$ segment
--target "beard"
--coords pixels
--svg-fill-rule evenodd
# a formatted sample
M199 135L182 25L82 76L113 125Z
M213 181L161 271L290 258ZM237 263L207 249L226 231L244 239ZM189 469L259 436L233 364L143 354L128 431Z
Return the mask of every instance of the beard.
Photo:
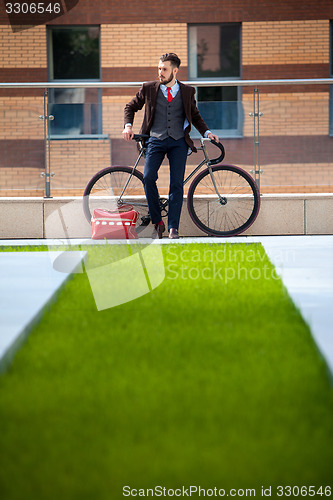
M168 78L159 77L161 83L165 85L166 85L172 81L174 76L172 72Z

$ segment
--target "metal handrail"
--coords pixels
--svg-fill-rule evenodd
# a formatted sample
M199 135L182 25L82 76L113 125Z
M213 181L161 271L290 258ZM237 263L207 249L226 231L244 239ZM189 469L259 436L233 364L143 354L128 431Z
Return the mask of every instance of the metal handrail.
M185 81L183 83L197 87L212 86L217 86L221 87L226 86L243 86L241 87L250 86L250 87L259 86L290 85L333 85L333 78L319 78L313 79L309 78L307 79L283 79L261 80L228 80L204 79ZM0 89L23 88L108 88L128 88L141 86L143 82L115 82L77 81L70 80L72 81L52 82L38 82L12 83L0 82Z
M50 170L50 121L54 117L48 114L47 107L47 101L49 89L74 88L113 88L111 89L140 87L143 82L103 82L94 80L86 81L72 81L44 82L0 82L0 89L43 89L44 99L44 114L39 117L44 120L45 165L45 198L51 197L50 190L51 178L54 174ZM308 78L306 79L283 79L261 80L238 80L202 79L182 82L195 87L204 87L208 86L225 87L254 87L255 96L259 86L306 85L333 85L333 78L318 78L314 79ZM256 183L260 186L260 174L261 172L259 158L259 118L260 116L258 103L257 110L255 104L253 113L249 114L254 118L254 174Z

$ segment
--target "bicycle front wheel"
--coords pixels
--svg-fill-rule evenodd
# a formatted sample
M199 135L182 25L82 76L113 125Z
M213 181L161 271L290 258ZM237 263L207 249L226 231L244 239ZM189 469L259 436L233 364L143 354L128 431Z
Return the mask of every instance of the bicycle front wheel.
M90 223L94 209L99 208L109 210L116 210L120 208L125 204L131 204L133 208L139 212L138 225L142 225L143 221L149 223L148 208L145 195L143 183L143 176L141 172L137 171L130 167L120 166L116 166L103 169L94 176L92 178L86 186L83 197L83 208L85 216Z
M260 198L259 191L255 182L251 176L241 168L231 165L219 165L211 168L212 175L208 168L199 173L189 187L187 202L189 214L194 222L201 230L210 235L217 236L231 236L239 234L249 228L256 218L258 214L260 206Z

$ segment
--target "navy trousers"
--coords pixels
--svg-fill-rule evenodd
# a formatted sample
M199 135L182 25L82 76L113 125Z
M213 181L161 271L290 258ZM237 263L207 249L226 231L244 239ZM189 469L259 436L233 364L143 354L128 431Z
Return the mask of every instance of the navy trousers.
M144 171L144 187L152 224L157 224L161 219L161 212L159 202L159 195L156 183L158 176L158 171L166 154L169 161L170 169L169 202L168 225L169 230L172 228L178 229L183 200L183 183L188 150L188 146L184 138L176 140L169 137L164 140L161 140L151 136L146 143L146 151Z

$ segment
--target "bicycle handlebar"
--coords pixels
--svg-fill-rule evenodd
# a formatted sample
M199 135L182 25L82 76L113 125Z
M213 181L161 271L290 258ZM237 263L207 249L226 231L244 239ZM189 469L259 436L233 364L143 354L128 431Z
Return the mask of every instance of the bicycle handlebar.
M134 134L133 139L134 140L137 142L144 140L149 138L150 136L146 134Z
M209 139L211 143L217 147L221 152L220 156L216 158L210 159L209 162L210 165L215 165L219 163L224 159L225 155L225 150L223 145L219 142ZM143 141L149 138L150 136L146 134L134 134L133 138L136 142ZM204 139L201 140L204 141Z
M215 165L219 163L224 159L225 155L225 150L223 145L222 144L222 143L214 141L215 140L210 140L211 143L220 149L221 153L220 156L214 159L210 159L209 161L210 165Z

